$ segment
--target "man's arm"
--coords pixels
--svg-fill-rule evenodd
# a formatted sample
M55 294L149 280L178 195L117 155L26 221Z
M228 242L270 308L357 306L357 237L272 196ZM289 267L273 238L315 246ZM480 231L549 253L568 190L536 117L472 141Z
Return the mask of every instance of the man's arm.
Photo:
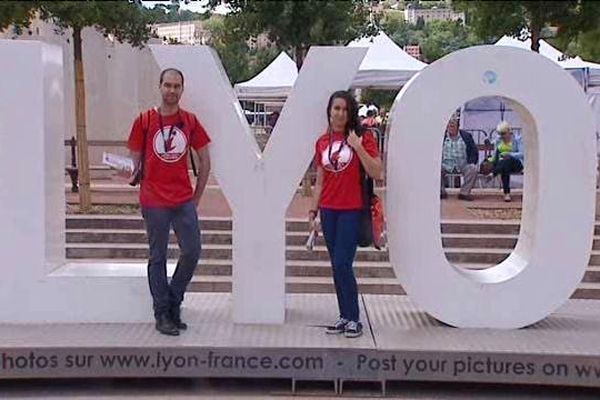
M208 150L208 146L205 146L201 149L196 151L199 163L198 168L198 174L194 193L193 200L196 206L197 207L204 192L208 179L210 172L211 164L210 159L210 155Z

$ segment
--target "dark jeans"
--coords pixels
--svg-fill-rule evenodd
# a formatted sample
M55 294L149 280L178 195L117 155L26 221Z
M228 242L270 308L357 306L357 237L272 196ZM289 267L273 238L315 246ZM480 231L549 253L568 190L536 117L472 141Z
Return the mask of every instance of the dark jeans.
M194 204L190 201L174 208L142 208L142 214L145 222L149 244L150 254L148 265L148 278L155 316L166 312L172 307L178 306L182 303L185 291L192 277L200 256L201 248L201 240L197 212ZM169 234L171 225L176 235L180 250L180 255L177 266L170 283L168 282L166 266L168 251Z
M358 288L353 269L353 263L357 248L361 211L341 211L326 209L320 209L322 230L332 264L334 281L340 315L340 317L352 321L359 322Z
M510 175L512 174L521 172L523 169L523 165L517 158L509 157L504 159L496 161L494 165L494 168L493 172L494 176L501 175L503 190L504 194L510 194Z

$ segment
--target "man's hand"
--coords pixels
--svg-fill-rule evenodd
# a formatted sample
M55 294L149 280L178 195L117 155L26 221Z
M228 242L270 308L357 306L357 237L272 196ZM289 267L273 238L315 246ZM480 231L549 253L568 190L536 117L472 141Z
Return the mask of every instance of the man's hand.
M199 204L200 204L201 197L200 195L194 194L192 201L196 208L197 209L199 208Z
M362 137L359 137L354 130L351 130L347 139L348 143L352 148L356 150L360 147L362 146Z

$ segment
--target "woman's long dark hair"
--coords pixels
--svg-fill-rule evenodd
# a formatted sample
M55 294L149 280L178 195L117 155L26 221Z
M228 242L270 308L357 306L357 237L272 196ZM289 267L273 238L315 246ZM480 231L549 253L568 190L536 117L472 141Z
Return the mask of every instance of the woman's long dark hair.
M348 120L345 127L344 132L345 136L348 136L350 131L353 130L360 136L364 130L360 123L358 112L358 103L349 91L336 91L330 96L327 108L327 119L329 124L331 120L331 110L334 100L338 98L344 99L346 103L347 109Z

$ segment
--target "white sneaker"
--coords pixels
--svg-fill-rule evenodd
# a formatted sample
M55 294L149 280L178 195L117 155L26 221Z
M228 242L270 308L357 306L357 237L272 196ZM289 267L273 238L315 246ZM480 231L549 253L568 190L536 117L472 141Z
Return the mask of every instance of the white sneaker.
M343 318L341 318L332 325L327 327L326 329L326 333L329 334L341 334L345 332L345 329L349 321Z
M360 322L350 321L346 324L344 334L346 338L355 338L360 337L363 333L362 329L362 325Z

